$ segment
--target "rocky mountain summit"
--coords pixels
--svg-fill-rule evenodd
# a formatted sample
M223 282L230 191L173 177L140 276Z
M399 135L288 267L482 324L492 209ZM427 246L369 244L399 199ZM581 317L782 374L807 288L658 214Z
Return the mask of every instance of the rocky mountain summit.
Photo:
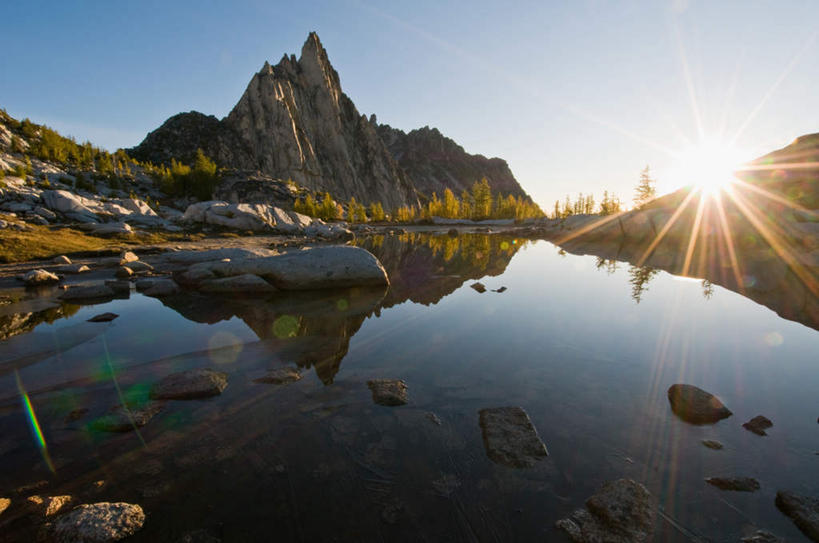
M252 78L244 94L230 113L222 120L196 112L181 113L170 118L128 153L137 159L168 164L172 158L189 162L198 147L223 167L256 171L277 179L290 180L313 191L326 191L342 202L352 197L366 204L379 200L387 209L418 204L419 196L450 189L457 193L486 176L495 191L528 198L503 160L468 154L454 141L427 127L407 133L376 122L359 113L351 99L342 90L339 77L317 35L311 32L298 57L285 55L274 67L267 62Z
M406 171L417 190L426 195L436 192L440 195L448 188L458 195L464 190L469 190L474 182L484 177L488 180L493 190L507 195L520 196L529 200L529 197L516 180L505 160L469 154L453 140L445 136L437 129L426 126L406 133L386 124L378 125L374 114L370 119L382 140L400 166Z

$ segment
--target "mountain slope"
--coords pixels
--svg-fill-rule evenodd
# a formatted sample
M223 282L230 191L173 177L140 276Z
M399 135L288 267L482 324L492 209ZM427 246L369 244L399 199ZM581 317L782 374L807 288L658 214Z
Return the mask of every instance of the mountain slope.
M487 158L481 155L473 155L468 153L452 139L446 137L435 128L424 127L407 133L387 125L377 125L374 116L370 118L381 138L395 159L411 178L416 189L427 196L436 191L440 196L447 187L458 195L463 190L469 190L473 183L486 177L493 191L524 197L530 198L517 181L505 161L499 158Z

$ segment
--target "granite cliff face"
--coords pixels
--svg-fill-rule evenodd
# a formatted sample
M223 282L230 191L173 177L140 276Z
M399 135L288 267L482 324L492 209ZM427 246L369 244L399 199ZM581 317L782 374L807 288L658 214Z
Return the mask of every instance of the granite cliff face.
M458 194L486 176L495 191L527 197L504 160L468 154L452 140L427 127L407 133L376 122L359 113L352 101L342 92L339 77L317 35L311 32L302 49L300 58L285 55L275 67L267 63L254 75L242 97L230 113L222 120L196 112L182 113L170 118L129 153L136 158L166 164L173 158L190 163L198 147L222 166L238 170L248 170L282 180L290 179L312 191L328 191L339 201L353 197L365 204L379 200L387 210L419 203L419 193L427 195L449 188Z
M474 182L486 177L493 191L529 198L512 173L507 163L502 159L469 154L453 140L444 136L435 128L424 127L407 133L387 125L378 125L374 115L371 120L381 138L395 159L411 178L416 189L423 194L428 196L435 192L440 196L447 187L457 195L463 190L469 190Z

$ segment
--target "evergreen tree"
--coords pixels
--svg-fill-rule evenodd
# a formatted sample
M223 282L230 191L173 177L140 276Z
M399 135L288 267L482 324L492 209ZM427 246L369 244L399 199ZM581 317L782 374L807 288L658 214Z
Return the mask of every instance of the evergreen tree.
M656 181L652 178L649 166L647 165L641 172L639 181L635 189L635 195L633 200L636 207L641 207L656 197Z

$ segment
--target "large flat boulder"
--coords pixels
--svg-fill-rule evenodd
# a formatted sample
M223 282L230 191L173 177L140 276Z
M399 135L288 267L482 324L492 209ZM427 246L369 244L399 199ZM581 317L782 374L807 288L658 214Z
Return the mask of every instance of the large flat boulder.
M90 221L96 221L97 217L95 213L91 208L83 197L64 190L47 190L42 192L41 197L45 206L50 210L61 213L68 216L84 218Z
M364 249L352 246L328 246L301 250L274 256L226 262L215 262L199 271L209 270L216 277L227 277L246 274L258 275L282 290L305 290L359 286L384 286L389 284L387 273L376 257Z
M527 413L521 407L499 407L479 410L479 421L483 436L483 440L487 455L490 459L497 463L516 468L533 467L535 463L548 455L547 448L540 438Z

